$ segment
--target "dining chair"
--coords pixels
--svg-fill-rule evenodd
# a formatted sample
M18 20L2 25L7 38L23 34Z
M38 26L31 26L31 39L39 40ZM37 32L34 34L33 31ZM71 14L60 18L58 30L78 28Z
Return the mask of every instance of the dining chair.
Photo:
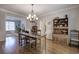
M37 44L36 43L37 38L28 36L26 36L26 47L29 46L29 49L31 52L34 47L35 49Z
M26 36L22 34L24 33L28 34L30 32L22 29L21 29L18 34L19 38L19 45L21 46L25 46L26 44Z

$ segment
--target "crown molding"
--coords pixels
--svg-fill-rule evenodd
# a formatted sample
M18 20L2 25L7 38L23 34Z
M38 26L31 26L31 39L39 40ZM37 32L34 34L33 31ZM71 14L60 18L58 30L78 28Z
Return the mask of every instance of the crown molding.
M78 8L79 6L75 6L75 7L66 8L54 11L51 11L41 15L40 18L50 15L55 14L59 12L67 11L73 9Z
M6 9L0 8L0 11L6 13L7 14L11 14L23 17L25 17L25 16L15 12L10 11Z

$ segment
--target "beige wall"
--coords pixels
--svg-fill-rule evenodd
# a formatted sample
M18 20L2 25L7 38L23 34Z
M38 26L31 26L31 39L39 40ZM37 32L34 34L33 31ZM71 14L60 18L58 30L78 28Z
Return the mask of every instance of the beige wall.
M55 12L49 12L49 14L43 15L41 18L41 22L40 20L41 24L40 22L40 27L42 31L42 35L44 35L44 31L45 27L44 24L46 20L46 29L47 37L48 39L52 39L53 25L53 19L56 17L64 17L66 13L68 16L69 26L69 30L74 29L79 29L79 8L78 7L74 8L76 7L72 8L71 8L59 10Z
M3 41L5 37L5 13L1 12L0 13L0 41Z

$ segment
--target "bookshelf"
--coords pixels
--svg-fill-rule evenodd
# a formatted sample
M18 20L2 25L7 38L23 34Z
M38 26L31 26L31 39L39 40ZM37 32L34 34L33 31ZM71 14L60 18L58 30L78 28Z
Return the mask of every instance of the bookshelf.
M61 44L66 44L67 45L68 44L67 40L68 36L68 16L66 14L64 18L60 18L58 17L54 19L53 20L53 33L52 38L55 38L53 40Z
M57 18L53 20L53 33L56 34L61 34L68 35L68 18L66 14L65 17L66 18Z

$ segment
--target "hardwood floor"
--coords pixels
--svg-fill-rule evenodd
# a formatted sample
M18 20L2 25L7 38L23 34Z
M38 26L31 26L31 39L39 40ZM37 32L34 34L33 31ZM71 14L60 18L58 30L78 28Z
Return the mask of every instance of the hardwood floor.
M41 39L41 50L40 47L37 47L37 51L36 49L32 49L32 51L30 51L24 46L25 47L20 47L18 43L18 38L14 36L10 36L12 37L6 37L6 41L4 42L0 42L0 54L46 54L44 53L49 54L72 54L79 53L79 48L75 47L71 46L73 47L71 47L67 45L62 45L58 43L54 42L51 40L46 39L46 53L45 50L45 39L43 36Z
M71 46L71 47L67 45L62 45L58 43L49 41L47 41L48 43L47 44L47 48L48 52L52 53L61 54L72 54L79 53L79 48L77 47Z

